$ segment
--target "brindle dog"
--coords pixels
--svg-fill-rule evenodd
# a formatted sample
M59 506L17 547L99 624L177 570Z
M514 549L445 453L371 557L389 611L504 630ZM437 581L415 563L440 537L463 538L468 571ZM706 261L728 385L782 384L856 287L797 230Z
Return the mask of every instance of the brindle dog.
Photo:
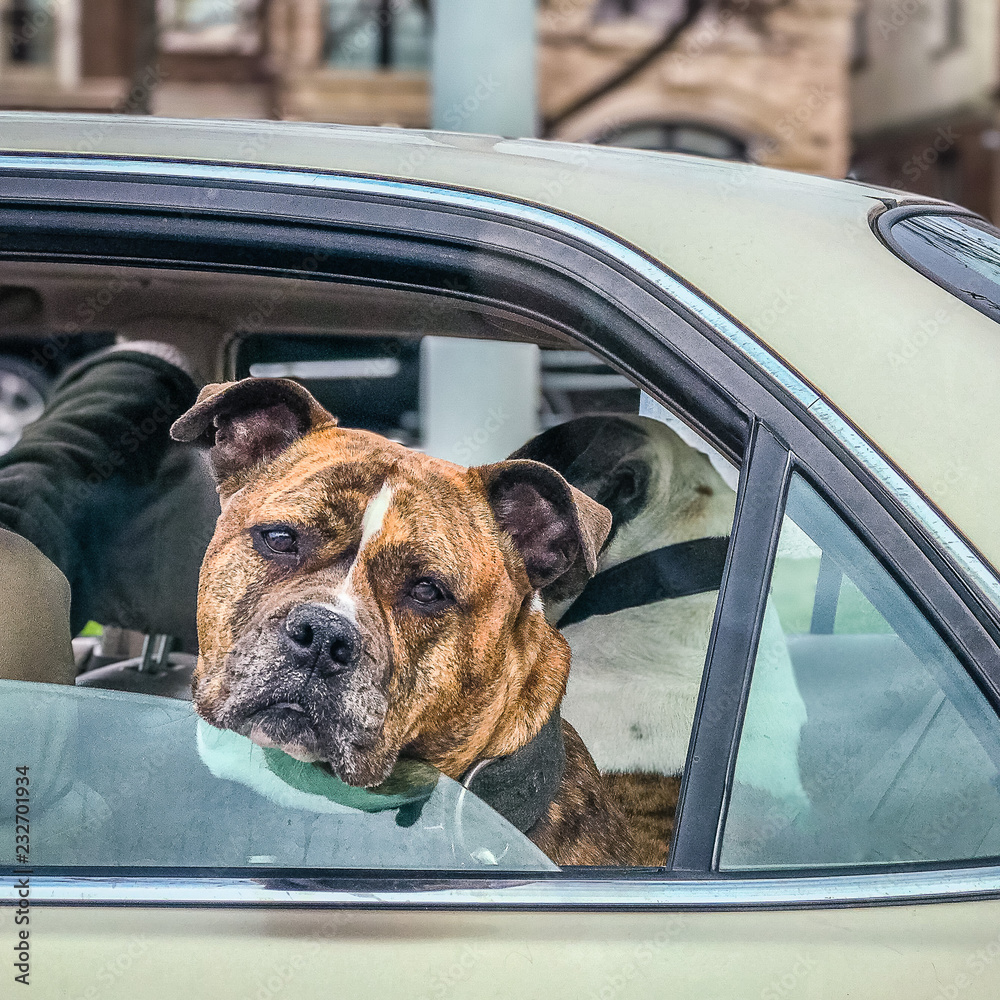
M174 438L208 446L223 509L202 567L198 603L199 660L192 687L196 709L207 722L327 768L351 786L374 787L385 782L401 759L423 759L458 781L491 757L505 759L536 741L559 706L570 667L569 645L544 616L538 591L567 572L592 574L611 523L610 513L540 462L516 460L468 469L413 451L372 433L342 429L302 386L284 379L250 379L208 386L172 429ZM574 729L562 722L557 781L526 834L558 865L661 864L663 858L644 858L624 816Z

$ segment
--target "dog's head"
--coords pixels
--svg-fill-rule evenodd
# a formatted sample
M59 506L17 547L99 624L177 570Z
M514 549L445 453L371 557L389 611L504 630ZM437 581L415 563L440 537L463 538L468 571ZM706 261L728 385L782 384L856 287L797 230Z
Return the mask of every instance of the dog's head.
M540 434L512 454L511 458L539 461L559 471L568 482L610 510L614 523L599 558L601 570L662 546L701 537L729 534L736 498L706 456L688 445L670 428L656 419L629 415L594 415L573 419ZM544 593L553 610L581 591L588 577L578 572L566 573Z
M564 641L545 621L536 592L578 565L591 574L610 525L610 514L543 464L521 460L468 469L421 454L372 433L343 429L300 385L284 379L250 379L205 388L196 403L172 428L173 437L208 447L223 509L201 571L198 616L200 655L194 681L194 705L206 721L308 761L322 761L349 784L371 787L386 779L400 755L423 758L455 777L480 757L508 754L534 737L562 696L570 658Z

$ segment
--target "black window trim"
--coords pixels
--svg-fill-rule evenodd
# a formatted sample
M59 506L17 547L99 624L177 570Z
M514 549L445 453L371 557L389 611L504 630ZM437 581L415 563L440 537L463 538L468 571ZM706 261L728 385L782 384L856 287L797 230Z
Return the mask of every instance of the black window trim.
M669 857L671 870L688 874L717 871L726 804L732 787L732 776L767 591L778 532L789 457L788 449L764 426L756 424L750 452L739 486L733 533L706 658L706 667L698 701L677 810L677 826Z
M474 212L407 202L396 195L378 199L340 193L292 190L283 185L241 184L238 177L217 189L211 205L196 202L202 187L155 175L155 163L149 163L149 175L140 181L72 171L72 161L62 160L60 172L6 169L0 156L0 173L6 181L0 198L0 223L9 226L20 210L29 209L30 221L20 227L21 246L9 240L3 256L42 260L54 257L25 238L46 228L64 233L87 212L144 220L177 250L199 225L203 233L249 222L283 232L303 220L329 240L335 231L351 243L354 254L380 240L396 249L395 266L406 256L405 232L421 242L420 269L409 274L415 283L435 276L426 259L430 233L446 248L453 268L457 251L486 236L524 267L530 265L563 288L569 283L591 303L613 303L618 317L613 364L658 399L664 396L654 385L666 384L672 408L681 410L695 427L726 454L736 458L733 434L745 436L738 426L752 414L770 437L788 439L811 466L849 477L848 491L862 489L907 554L900 564L923 581L921 606L947 635L975 633L967 662L996 705L1000 664L997 615L947 559L939 554L924 528L897 503L879 479L799 400L708 324L656 286L593 247L536 226L516 224L489 211ZM607 358L610 347L598 344L572 316L549 317L547 325L576 330L574 338ZM317 268L276 267L244 262L240 269L302 277L336 277ZM654 869L646 873L649 884L667 884L675 870ZM778 510L769 499L753 517L778 523ZM429 283L431 290L473 300L476 296ZM201 256L187 265L227 269L223 261L205 262ZM75 252L60 259L96 260L81 247ZM752 569L759 581L766 579L769 561ZM938 614L942 594L950 594L945 618ZM353 278L390 284L385 275ZM94 235L78 229L76 235L84 243ZM751 517L754 497L740 516ZM697 875L715 881L710 868ZM117 262L137 263L130 253ZM164 264L147 258L147 267ZM486 253L480 241L474 252ZM744 557L741 572L751 567ZM749 643L743 661L750 662Z

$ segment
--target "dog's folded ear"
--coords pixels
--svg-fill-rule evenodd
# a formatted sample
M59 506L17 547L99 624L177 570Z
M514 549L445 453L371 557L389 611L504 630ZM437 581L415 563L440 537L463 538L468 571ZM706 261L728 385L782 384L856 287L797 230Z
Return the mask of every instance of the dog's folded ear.
M209 455L215 477L220 486L243 470L273 459L306 433L324 426L334 426L337 420L323 408L305 388L290 379L247 378L240 381L208 385L201 391L195 404L172 424L170 434L176 441L193 443L210 449Z
M536 589L545 587L572 569L589 577L596 572L597 556L611 528L611 513L603 506L569 484L558 472L541 463L528 460L509 460L471 470L480 476L498 525L509 534L523 560L530 584Z

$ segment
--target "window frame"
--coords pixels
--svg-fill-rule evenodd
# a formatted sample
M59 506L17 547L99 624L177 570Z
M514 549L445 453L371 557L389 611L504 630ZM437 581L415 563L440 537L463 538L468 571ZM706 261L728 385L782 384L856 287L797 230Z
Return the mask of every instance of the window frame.
M751 505L746 511L737 499L737 524L730 558L736 563L741 522L747 516L757 536L745 544L767 550L767 569L763 581L748 582L739 563L730 568L723 581L696 718L678 809L678 830L672 850L674 867L693 874L707 868L722 879L739 874L719 868L725 822L758 641L791 477L798 473L812 486L891 576L966 669L1000 717L1000 687L996 673L982 670L983 657L991 658L990 639L984 646L969 618L961 622L969 610L921 548L914 545L882 500L826 449L809 446L808 437L796 435L790 447L764 426L758 428L745 477L749 489L765 491L776 504L771 510L771 521ZM832 877L882 873L890 877L894 871L927 871L961 867L962 863L936 861L903 865L828 865L821 869ZM726 640L725 621L738 621L739 608L756 601L749 660L734 662L740 647ZM702 718L713 702L726 697L737 704L734 714ZM776 876L805 877L816 874L817 868L759 870ZM682 825L683 811L691 801L696 821ZM710 766L696 766L704 759Z
M868 544L887 554L892 571L947 640L961 647L960 658L997 706L1000 702L1000 614L935 537L860 456L869 445L813 390L813 405L793 390L795 378L741 326L658 262L643 259L607 234L536 206L473 192L346 175L147 160L57 157L0 157L0 225L17 233L0 258L97 261L94 238L116 220L102 262L227 269L400 285L400 263L408 260L407 283L461 299L483 299L483 289L464 291L445 282L463 253L495 255L493 295L504 281L531 294L501 301L502 308L564 328L653 396L683 413L694 427L731 459L744 450L737 519L713 630L688 763L709 738L706 713L726 675L744 678L739 705L728 715L728 764L709 775L687 768L674 843L668 868L565 871L552 880L511 876L479 880L440 873L330 873L320 878L290 872L306 903L363 905L351 887L372 879L380 885L380 905L467 905L471 906L645 908L835 905L837 900L892 902L964 893L1000 895L1000 866L934 863L928 870L872 872L754 874L750 879L719 874L713 866L764 601L748 631L731 611L746 588L766 592L789 471L799 465ZM169 903L172 886L207 901L264 902L259 873L134 872L118 869L68 877L38 872L50 900ZM166 251L218 248L238 230L246 232L238 260L162 257ZM279 236L298 253L299 267L278 266L274 248ZM357 263L363 245L365 269L335 273L332 264ZM719 804L698 820L693 805L714 798ZM838 419L861 443L835 434ZM768 473L784 463L779 490ZM753 532L771 523L766 545ZM215 176L210 198L199 181ZM55 233L64 252L51 253Z

